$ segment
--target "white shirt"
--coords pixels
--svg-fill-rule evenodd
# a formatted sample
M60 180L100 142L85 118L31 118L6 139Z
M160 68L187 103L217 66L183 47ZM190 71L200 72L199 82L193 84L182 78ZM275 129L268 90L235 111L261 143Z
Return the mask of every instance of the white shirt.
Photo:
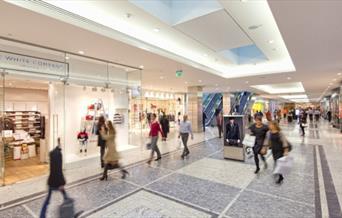
M180 122L179 132L182 133L191 133L189 134L193 135L192 131L192 127L190 122L188 121L185 122L183 121Z

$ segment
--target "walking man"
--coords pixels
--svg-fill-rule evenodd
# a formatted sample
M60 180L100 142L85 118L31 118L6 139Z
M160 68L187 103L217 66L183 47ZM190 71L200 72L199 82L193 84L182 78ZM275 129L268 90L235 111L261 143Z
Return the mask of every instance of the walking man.
M181 138L184 146L184 149L182 154L181 156L184 160L184 157L188 156L190 152L189 151L187 144L189 136L190 134L191 136L192 141L194 137L193 136L192 128L191 124L188 120L188 116L186 115L183 116L183 120L180 124L179 132L179 136L177 137Z

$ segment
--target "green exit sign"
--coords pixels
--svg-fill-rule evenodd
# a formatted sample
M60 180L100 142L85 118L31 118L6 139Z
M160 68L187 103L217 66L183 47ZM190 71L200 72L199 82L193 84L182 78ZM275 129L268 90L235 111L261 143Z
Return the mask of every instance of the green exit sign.
M181 77L183 75L183 71L181 70L177 70L176 73L176 77Z

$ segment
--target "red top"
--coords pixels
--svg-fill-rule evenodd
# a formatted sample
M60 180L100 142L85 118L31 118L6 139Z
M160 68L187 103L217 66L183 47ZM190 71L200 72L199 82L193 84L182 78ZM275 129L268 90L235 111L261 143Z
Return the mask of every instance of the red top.
M153 137L158 136L159 131L162 135L163 137L164 135L164 134L160 127L160 124L157 122L153 122L150 127L150 131L149 136Z

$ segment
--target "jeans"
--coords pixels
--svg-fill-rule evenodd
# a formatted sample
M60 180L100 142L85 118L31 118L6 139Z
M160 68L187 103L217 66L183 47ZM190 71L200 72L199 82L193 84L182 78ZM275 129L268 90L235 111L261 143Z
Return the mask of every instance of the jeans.
M187 144L189 136L189 133L181 133L180 136L181 134L182 143L183 141L184 148L182 156L184 156L188 154L189 154L189 150Z
M49 187L48 194L45 201L44 202L40 215L40 218L45 218L46 216L46 214L47 208L50 202L52 192L55 191L60 191L62 194L65 201L66 199L67 201L68 197L64 189L63 190L59 190L59 188L57 188Z
M158 136L153 136L151 139L151 160L153 157L155 151L157 154L157 158L160 158L161 156L161 154L157 144L158 140Z

